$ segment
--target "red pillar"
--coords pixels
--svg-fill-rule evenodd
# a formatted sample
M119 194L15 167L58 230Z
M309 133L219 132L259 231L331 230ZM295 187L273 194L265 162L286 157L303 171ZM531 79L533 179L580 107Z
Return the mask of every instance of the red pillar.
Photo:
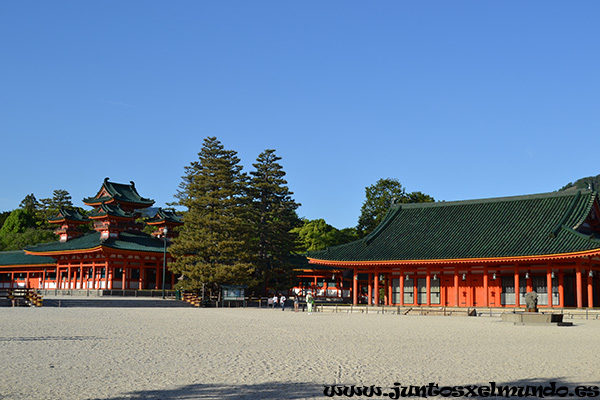
M489 302L488 283L488 269L484 267L483 282L484 302L483 307L488 307Z
M375 290L374 297L374 305L379 305L379 272L380 271L376 270L374 275L374 292Z
M455 268L454 274L454 278L455 298L455 306L458 307L459 307L459 282L458 269Z
M368 297L367 304L370 305L372 304L373 289L372 284L372 275L370 272L368 275L367 273L368 279Z
M429 267L426 272L426 305L429 306L431 305L430 301L431 289L431 277Z
M92 269L92 289L96 289L96 275L97 271L96 270L96 266L94 262Z
M581 266L578 260L576 270L576 291L577 305L578 309L583 307L582 285Z
M588 275L591 271L591 269L588 273L587 282L588 306L587 304L588 308L593 308L594 306L593 293L593 276Z
M514 276L515 296L515 307L520 307L520 282L519 271L518 266L517 266L514 271Z
M399 282L400 287L399 288L399 297L400 295L399 303L402 307L404 304L404 276L401 271Z
M564 273L560 272L558 275L558 283L559 303L559 307L564 307L565 302L564 301Z
M127 269L124 267L127 265L123 264L122 271L122 289L125 290L126 288L126 279Z
M552 308L555 305L553 305L552 276L551 264L549 262L547 269L547 285L548 303L548 307Z
M355 267L353 270L353 286L352 290L353 300L353 305L357 305L358 303L358 275L357 270Z
M67 289L71 289L71 282L72 276L71 265L70 262L67 268Z
M162 281L162 276L159 271L161 270L157 267L155 270L156 277L155 282L155 290L156 290L162 287L158 284L161 283L163 282L160 282L159 283L159 278Z

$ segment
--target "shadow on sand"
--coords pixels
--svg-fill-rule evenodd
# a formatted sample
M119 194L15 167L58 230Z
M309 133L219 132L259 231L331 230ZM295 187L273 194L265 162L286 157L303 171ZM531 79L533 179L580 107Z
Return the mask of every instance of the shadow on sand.
M163 400L170 399L193 400L215 400L219 399L226 400L292 400L313 399L320 398L323 394L323 385L311 383L283 382L268 382L259 384L220 385L200 384L195 384L183 386L171 389L159 390L138 391L124 394L123 396L109 398L104 400Z
M331 390L327 396L325 388L329 386L314 383L269 382L260 384L222 385L196 384L183 386L171 389L142 391L127 393L122 396L102 400L165 400L169 399L192 400L260 400L277 400L326 399L332 398L341 400L350 397L342 394L332 395ZM495 396L490 396L490 392L484 392L482 396L475 392L479 398L488 397L500 399L505 398L535 399L594 398L600 397L600 382L586 382L576 383L570 382L563 378L538 378L504 382L495 382L497 392ZM355 395L351 397L381 399L389 399L394 382L389 387L381 387L382 395L360 396ZM492 383L462 384L457 382L451 386L474 387L476 391L483 386L490 387ZM335 384L336 387L363 386L372 386L366 382L356 383ZM449 395L430 396L414 393L410 398L445 398ZM450 396L450 398L474 397L466 389L464 396ZM421 382L413 382L414 386L428 385ZM510 388L508 392L502 392L498 387ZM409 382L401 382L403 386L411 386Z

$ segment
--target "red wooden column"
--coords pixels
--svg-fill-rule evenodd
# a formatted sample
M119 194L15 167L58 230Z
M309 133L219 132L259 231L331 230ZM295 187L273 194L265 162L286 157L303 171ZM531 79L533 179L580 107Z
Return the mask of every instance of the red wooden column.
M95 262L93 262L92 267L92 289L96 289L96 275L97 271L96 270L96 266Z
M551 263L548 263L547 270L547 285L548 303L548 307L552 308L554 306L553 303L553 291L552 278L552 274Z
M581 265L580 261L578 259L576 266L576 289L577 307L582 309L583 305L582 286Z
M357 270L355 267L353 270L353 286L352 291L353 301L353 305L357 305L358 303L358 275Z
M431 305L430 301L431 293L431 280L430 269L428 268L426 272L426 305L429 306Z
M71 268L71 264L69 261L69 264L67 268L67 289L71 289L72 272Z
M140 264L139 272L140 270L139 276L139 280L138 289L140 290L144 288L145 276L145 270ZM316 281L316 278L315 279ZM316 287L316 284L315 285Z
M26 288L29 288L29 278L30 274L29 270L26 274L26 278L25 285Z
M113 286L113 273L114 269L115 268L107 266L109 265L107 261L106 272L106 276L107 282L106 287L107 289L112 290Z
M563 308L565 303L564 298L564 274L563 272L559 272L558 277L558 286L559 298L559 302L558 306L562 308Z
M588 272L587 283L587 288L588 302L587 307L589 308L593 308L594 306L593 293L593 276L588 275L591 273L591 268Z
M379 272L376 268L374 276L374 301L373 299L374 305L379 305Z
M57 265L56 270L56 290L60 289L60 269Z
M488 268L484 268L483 281L484 301L483 307L488 307L489 302L488 283Z
M84 284L83 286L84 278L84 268L82 265L80 268L81 273L80 278L80 289L84 289ZM87 285L86 286L87 288Z
M455 306L458 307L459 307L459 281L458 270L459 269L455 268L454 273L454 277L455 297Z
M155 271L156 271L155 288L156 290L160 288L162 286L158 283L163 283L158 280L162 281L162 276L160 273L160 269L158 266Z
M517 265L514 271L514 280L515 300L515 307L520 307L520 281L518 265Z
M392 274L390 273L385 276L385 286L387 289L388 298L385 304L386 306L390 306L394 303L394 299L392 298L393 294L392 281Z
M123 263L122 272L122 290L125 290L126 288L126 277L128 269L126 267L126 262Z
M399 282L400 287L399 288L399 293L400 299L399 304L402 306L404 306L404 282L405 276L401 271Z
M77 289L78 272L78 268L73 268L73 284L72 282L73 289Z
M368 294L367 292L368 297L367 301L367 305L371 305L372 303L373 290L372 283L372 274L370 273L367 274L368 280Z

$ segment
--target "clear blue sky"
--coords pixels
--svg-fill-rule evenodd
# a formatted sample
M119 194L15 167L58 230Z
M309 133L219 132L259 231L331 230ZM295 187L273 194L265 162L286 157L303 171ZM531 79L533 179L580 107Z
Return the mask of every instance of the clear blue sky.
M311 219L320 218L339 228L356 225L366 187L385 177L398 178L408 191L421 191L444 201L551 192L581 177L600 174L596 151L600 129L600 3L596 1L201 1L118 1L4 1L0 6L0 131L2 140L0 210L14 210L29 192L38 198L51 197L53 189L69 190L75 205L83 206L81 199L95 194L106 176L117 182L135 181L140 194L155 199L158 207L172 200L187 164L197 159L204 137L215 136L229 149L236 150L247 172L262 150L276 148L296 200L302 204L298 214Z

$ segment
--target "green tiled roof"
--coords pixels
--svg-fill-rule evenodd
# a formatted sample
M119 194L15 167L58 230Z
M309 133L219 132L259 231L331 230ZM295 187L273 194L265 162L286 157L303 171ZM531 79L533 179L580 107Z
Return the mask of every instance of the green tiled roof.
M57 221L61 221L64 219L68 221L81 222L90 222L89 218L80 214L76 209L69 209L61 206L57 215L48 219L49 222Z
M176 224L183 224L183 221L179 218L175 212L166 210L159 208L156 213L154 217L148 218L145 221L150 224L155 223L166 222L170 222Z
M25 265L37 265L56 264L56 260L54 258L46 256L40 256L30 255L21 250L15 251L8 251L0 252L0 266Z
M161 240L143 232L128 231L120 233L118 238L109 238L101 241L100 232L95 232L63 242L54 242L42 244L26 248L27 251L33 253L57 253L67 251L91 249L100 246L121 250L148 252L164 252L164 242Z
M126 218L135 218L139 215L134 212L127 212L122 209L118 204L104 204L103 202L97 210L90 212L89 217L101 217L109 215L110 216Z
M593 205L597 200L596 192L586 191L570 193L558 192L545 194L480 200L393 205L380 225L368 236L360 240L309 254L310 259L328 261L392 261L437 260L494 258L536 256L569 253L600 249L600 237L581 233L583 223L590 214Z
M111 182L107 179L106 177L101 188L95 197L91 197L83 199L83 202L87 204L90 203L95 204L103 202L108 202L114 199L114 201L138 204L142 207L148 207L154 204L154 200L141 197L138 192L133 181L128 184L122 184ZM103 187L110 196L97 197L101 194Z

